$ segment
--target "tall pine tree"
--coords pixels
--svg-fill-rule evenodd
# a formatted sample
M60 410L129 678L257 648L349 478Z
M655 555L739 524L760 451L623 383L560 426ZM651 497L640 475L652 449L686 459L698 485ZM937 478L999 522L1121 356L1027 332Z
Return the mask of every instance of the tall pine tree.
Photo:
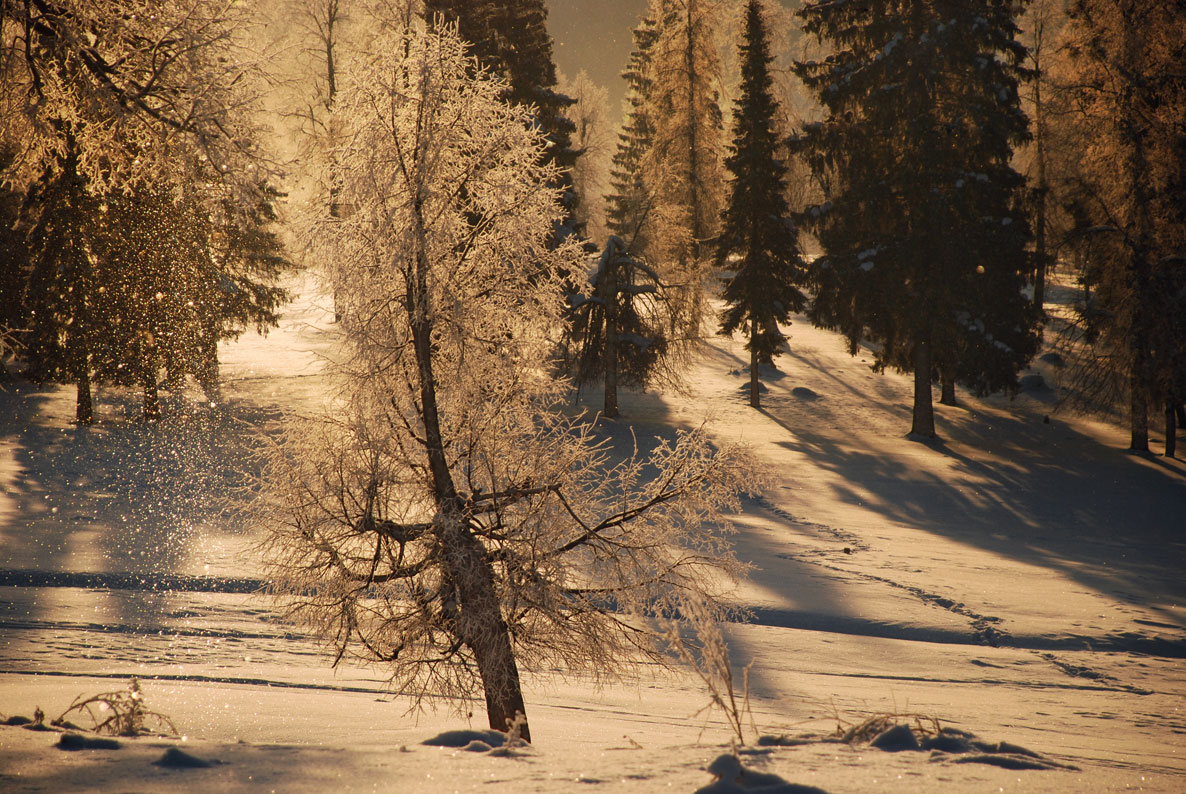
M1027 123L1017 95L1025 50L1016 40L1015 3L1002 0L899 0L889 3L840 3L809 0L800 11L806 30L835 52L823 60L796 63L796 72L826 108L824 121L808 125L796 143L818 174L828 176L833 194L803 214L826 250L810 269L816 295L810 311L815 322L844 332L853 353L864 338L877 343L874 367L914 371L913 434L935 437L931 384L937 377L961 381L979 392L1015 387L1017 373L1035 353L1037 313L1021 291L1031 263L1026 250L1029 226L1022 201L1023 178L1009 164L1014 147L1027 140Z
M725 163L733 178L717 250L717 265L721 268L734 267L736 271L725 286L724 297L728 305L721 317L720 332L728 335L741 328L748 336L746 347L750 354L750 406L760 407L758 364L779 354L785 338L777 326L788 321L791 312L803 309L806 299L799 286L805 280L806 270L798 248L797 236L785 197L787 166L778 153L781 145L775 126L777 103L772 94L771 61L762 9L758 0L750 0L747 6L744 39L740 47L742 70L741 93L734 112L732 153Z
M656 21L656 38L650 53L650 83L646 100L651 123L651 144L642 164L643 180L653 198L654 234L644 258L657 264L666 283L680 288L681 305L675 315L674 337L698 338L704 313L709 254L718 232L723 196L723 122L719 104L721 69L715 39L720 0L652 0L650 13Z

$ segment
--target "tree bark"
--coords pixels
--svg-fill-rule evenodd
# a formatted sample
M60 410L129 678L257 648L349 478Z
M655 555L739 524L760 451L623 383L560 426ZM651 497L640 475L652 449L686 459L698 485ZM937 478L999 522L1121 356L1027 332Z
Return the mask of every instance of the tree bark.
M89 368L86 362L87 355L84 352L78 355L82 363L76 362L74 366L74 378L77 387L76 408L76 420L82 424L91 424L93 420L93 401Z
M1130 381L1130 404L1131 414L1130 418L1131 436L1130 451L1139 452L1149 452L1147 402L1142 381L1138 374L1135 364Z
M751 317L750 342L750 405L756 409L760 408L759 377L759 358L757 350L758 324L756 318Z
M1174 458L1176 451L1176 436L1177 434L1175 405L1168 400L1165 407L1165 449L1164 456L1168 458Z
M1038 73L1034 80L1035 126L1036 168L1035 249L1036 271L1035 269L1033 301L1039 312L1044 312L1044 298L1047 263L1047 186L1045 140L1045 115L1041 95L1041 84L1042 74L1039 62L1034 65Z
M157 381L157 371L149 359L142 364L141 379L144 394L143 407L143 415L146 420L153 421L161 419L161 409Z
M931 385L932 355L930 341L920 341L915 346L913 353L914 375L914 392L913 415L911 434L932 438L936 437Z
M940 372L941 394L939 402L944 405L953 406L958 406L954 376L947 367L942 367Z

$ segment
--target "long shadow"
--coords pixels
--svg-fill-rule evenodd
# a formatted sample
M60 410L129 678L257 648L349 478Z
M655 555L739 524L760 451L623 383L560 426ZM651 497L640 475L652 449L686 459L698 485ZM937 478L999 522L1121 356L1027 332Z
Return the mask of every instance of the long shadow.
M905 458L919 453L910 440L901 439L903 456L859 449L859 437L844 438L814 429L813 423L790 422L774 407L766 412L795 438L785 444L817 466L837 474L836 499L876 512L886 519L931 532L1008 558L1060 572L1065 577L1122 601L1161 613L1167 621L1157 627L1182 629L1180 618L1159 608L1158 603L1186 598L1186 469L1176 465L1158 466L1107 446L1063 423L1047 424L1018 405L1015 414L975 404L955 421L941 423L946 441L931 446L933 453L955 461L954 476L940 476L911 465Z
M808 562L777 553L786 550L786 546L772 535L741 527L734 541L739 558L748 563L761 561L763 566L751 572L750 580L794 603L797 583L810 581L811 608L804 610L765 608L753 609L751 617L756 624L817 630L844 631L859 622L861 633L877 632L847 608L837 582L821 576L819 569ZM662 441L674 445L679 430L692 430L699 424L695 417L680 422L672 413L668 402L654 393L626 392L619 396L623 415L617 420L600 419L593 435L607 443L608 463L612 466L634 454L646 459ZM776 671L756 668L750 671L749 684L754 695L772 697L783 693ZM735 641L730 646L731 660L736 672L744 668L751 660L743 643ZM743 500L742 514L765 513L767 507L748 498ZM643 479L654 476L659 472L648 466ZM820 613L839 616L834 621L828 617L820 617ZM781 529L784 522L776 517Z

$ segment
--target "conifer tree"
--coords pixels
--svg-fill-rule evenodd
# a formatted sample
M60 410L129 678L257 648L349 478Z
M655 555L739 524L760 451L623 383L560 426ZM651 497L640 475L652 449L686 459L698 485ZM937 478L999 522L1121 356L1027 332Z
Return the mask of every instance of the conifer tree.
M1091 301L1083 307L1086 324L1110 369L1125 382L1130 411L1131 450L1148 451L1148 414L1152 406L1166 406L1167 453L1172 451L1176 407L1186 400L1186 267L1186 142L1181 122L1186 115L1186 37L1186 10L1180 3L1142 3L1117 0L1077 0L1069 5L1070 24L1064 50L1070 57L1072 103L1087 134L1079 163L1083 179L1078 205L1079 233L1090 256L1080 277L1091 290Z
M651 51L657 37L654 17L644 16L633 31L634 48L622 77L627 82L625 118L611 169L611 192L607 197L607 221L610 232L623 240L631 251L641 253L648 250L649 237L648 226L651 221L652 198L643 179L642 163L652 144L651 124L647 102L651 85L650 67Z
M810 268L816 295L810 310L814 322L844 332L854 353L862 338L876 342L875 367L914 371L913 434L935 436L931 383L938 376L965 383L979 392L1016 387L1016 374L1036 351L1036 312L1021 291L1030 268L1028 220L1020 197L1024 179L1009 165L1013 148L1027 139L1027 121L1020 109L1018 91L1025 51L1015 39L1014 3L995 1L900 0L891 4L839 3L809 0L800 11L806 30L835 52L823 60L796 63L796 72L826 108L825 120L807 126L794 144L833 188L831 195L802 216L819 237L825 252Z
M618 385L644 386L666 374L665 365L672 352L666 336L668 325L664 320L667 308L660 279L655 271L629 252L629 246L620 238L611 234L599 259L597 268L589 277L590 294L572 297L570 336L576 347L570 367L578 387L602 377L604 388L602 415L615 419L619 414L617 395Z
M76 384L76 420L83 424L93 421L91 354L94 334L100 329L96 304L100 296L94 270L95 259L93 246L99 202L84 188L84 177L78 172L76 149L68 145L60 164L63 171L56 175L48 173L31 188L36 199L24 241L30 262L27 284L22 291L29 323L26 349L27 373L33 380L72 383Z
M750 406L760 407L758 363L779 354L785 338L777 326L788 321L791 312L801 310L807 299L799 287L807 275L785 197L787 165L780 157L780 141L775 128L777 110L769 67L771 61L762 9L758 0L750 0L747 6L744 39L741 45L742 83L734 114L732 152L724 165L734 175L717 248L717 267L728 268L733 257L736 273L728 281L723 294L728 305L721 317L720 333L730 334L741 328L748 336L746 348L750 353Z
M509 102L532 107L535 121L546 136L548 143L543 159L546 164L557 166L557 186L563 190L562 200L566 213L554 232L552 245L572 234L581 232L576 219L578 202L569 172L576 162L579 153L573 149L571 138L576 127L564 112L574 101L558 91L551 36L547 29L547 10L544 0L426 0L425 16L431 24L438 15L447 23L456 24L460 38L470 44L469 54L477 59L479 65L508 81L504 99Z
M106 199L148 188L165 192L196 184L204 197L202 212L217 212L222 196L246 213L261 199L262 174L268 167L254 110L260 73L243 30L249 27L247 7L218 0L72 0L68 2L0 3L0 49L8 56L0 60L0 139L21 144L3 164L2 179L23 194L21 225L32 264L24 293L32 320L26 351L31 375L77 383L77 417L82 422L92 421L91 384L108 328L101 311L113 300L100 270L102 211Z

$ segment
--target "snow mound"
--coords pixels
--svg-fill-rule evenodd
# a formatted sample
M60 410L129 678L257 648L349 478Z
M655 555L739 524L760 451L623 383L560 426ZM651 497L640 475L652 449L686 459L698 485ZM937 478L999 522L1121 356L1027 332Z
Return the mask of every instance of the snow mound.
M457 729L445 731L423 741L422 745L463 749L473 751L472 744L484 744L487 751L496 747L500 747L505 743L506 735L494 730Z
M74 751L87 749L108 750L119 749L121 745L118 740L108 738L88 736L76 733L68 732L61 735L57 744L60 750Z
M1046 391L1048 387L1042 374L1037 373L1023 375L1020 379L1020 386L1023 391L1032 392Z
M1066 364L1064 357L1058 352L1051 351L1044 354L1039 357L1039 361L1060 368L1065 366Z
M823 790L816 787L790 783L776 775L745 768L734 754L722 754L705 769L717 778L714 782L697 790L694 794L827 794Z
M814 401L820 398L819 394L811 389L803 386L793 387L791 391L792 396L802 400Z
M189 769L214 767L221 762L215 761L209 761L190 754L175 747L169 747L157 761L151 762L156 766L174 769Z

